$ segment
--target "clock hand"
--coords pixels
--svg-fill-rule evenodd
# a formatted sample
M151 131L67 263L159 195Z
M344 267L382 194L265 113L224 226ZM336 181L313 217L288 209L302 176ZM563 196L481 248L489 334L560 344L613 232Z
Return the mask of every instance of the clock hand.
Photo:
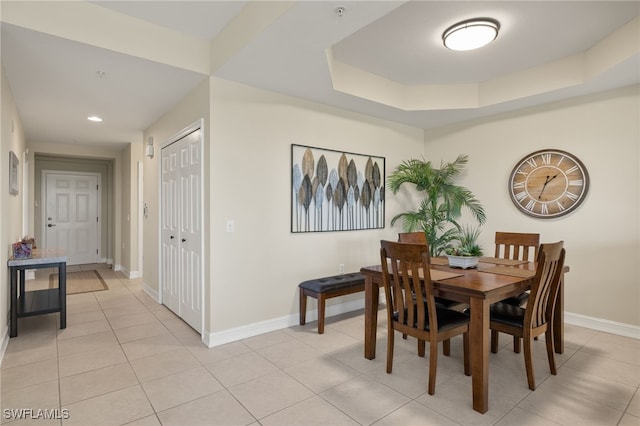
M550 182L558 176L558 174L557 174L552 177L548 176L546 176L545 182L540 192L538 199L540 200L543 193L548 183Z

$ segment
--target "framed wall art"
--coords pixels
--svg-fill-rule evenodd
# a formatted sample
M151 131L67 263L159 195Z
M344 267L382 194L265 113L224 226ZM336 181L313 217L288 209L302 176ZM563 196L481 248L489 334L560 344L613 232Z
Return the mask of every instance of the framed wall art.
M385 157L345 152L292 144L291 149L292 181L291 196L291 233L359 230L385 228Z
M13 151L9 151L9 193L14 195L18 195L18 167L19 161L17 157Z

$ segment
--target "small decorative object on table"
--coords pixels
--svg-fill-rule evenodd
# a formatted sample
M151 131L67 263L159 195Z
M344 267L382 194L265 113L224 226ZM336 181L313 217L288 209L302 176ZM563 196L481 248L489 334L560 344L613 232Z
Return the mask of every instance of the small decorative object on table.
M449 246L444 249L449 262L449 266L465 269L477 267L479 258L483 253L482 249L477 242L477 239L480 233L480 229L473 227L467 227L460 230L457 240L459 244L456 246Z
M26 243L19 241L13 244L13 255L14 259L26 259L31 258L33 243Z

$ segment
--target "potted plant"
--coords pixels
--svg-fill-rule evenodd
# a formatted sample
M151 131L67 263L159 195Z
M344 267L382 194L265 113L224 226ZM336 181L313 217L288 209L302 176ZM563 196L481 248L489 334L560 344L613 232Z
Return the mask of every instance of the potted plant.
M403 219L403 228L405 232L424 231L427 237L431 256L439 256L452 241L457 240L462 229L457 222L461 215L463 207L468 209L481 226L486 220L485 211L480 203L467 188L454 184L454 180L463 170L469 159L466 155L459 155L453 163L442 163L439 169L435 168L430 161L413 159L402 162L390 175L388 179L388 186L395 195L405 183L414 184L416 190L425 194L417 211L410 211L398 214L391 220L391 226L399 219Z
M479 257L483 255L482 249L477 240L480 234L480 229L476 227L467 226L459 231L456 245L449 245L444 249L451 267L457 267L465 269L469 268L476 267L478 263Z

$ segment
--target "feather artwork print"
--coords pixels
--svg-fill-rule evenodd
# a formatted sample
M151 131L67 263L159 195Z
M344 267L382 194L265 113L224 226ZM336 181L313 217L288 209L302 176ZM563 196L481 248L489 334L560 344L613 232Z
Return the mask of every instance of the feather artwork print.
M292 184L291 201L291 231L295 233L357 230L384 228L384 214L385 208L384 189L385 158L292 144L291 153L291 180Z

